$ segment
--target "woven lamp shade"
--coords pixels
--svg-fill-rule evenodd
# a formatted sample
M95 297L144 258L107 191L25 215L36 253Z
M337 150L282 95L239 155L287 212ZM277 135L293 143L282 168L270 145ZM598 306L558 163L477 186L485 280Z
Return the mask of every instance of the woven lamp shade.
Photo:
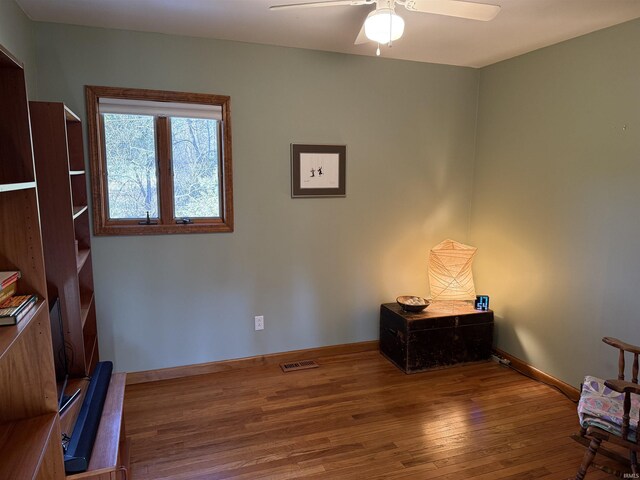
M472 262L477 248L459 243L453 240L447 239L431 249L429 259L429 278L432 300L474 300L476 296L472 272Z

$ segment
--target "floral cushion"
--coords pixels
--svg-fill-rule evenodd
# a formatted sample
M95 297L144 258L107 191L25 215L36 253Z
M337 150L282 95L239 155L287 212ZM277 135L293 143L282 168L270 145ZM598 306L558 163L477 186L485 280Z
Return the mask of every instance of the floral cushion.
M581 426L585 428L592 426L602 429L612 434L620 437L622 424L624 394L616 392L605 386L605 381L596 377L586 376L583 383L581 395L578 407L578 413ZM631 441L635 441L640 404L640 399L638 395L632 394L631 399L630 425Z

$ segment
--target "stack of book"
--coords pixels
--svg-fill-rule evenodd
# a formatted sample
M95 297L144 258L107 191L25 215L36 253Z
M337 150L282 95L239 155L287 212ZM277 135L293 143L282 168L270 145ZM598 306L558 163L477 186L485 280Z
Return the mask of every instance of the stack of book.
M16 271L0 271L0 326L17 325L34 306L37 300L37 295L16 295L17 289L17 282L20 277L20 272Z

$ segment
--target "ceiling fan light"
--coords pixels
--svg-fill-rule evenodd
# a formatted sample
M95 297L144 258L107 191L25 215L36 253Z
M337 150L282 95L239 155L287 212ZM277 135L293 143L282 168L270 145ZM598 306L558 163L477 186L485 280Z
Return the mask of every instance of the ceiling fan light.
M367 17L364 24L365 34L368 39L382 44L386 44L399 39L403 35L404 27L404 20L400 16L396 14L394 10L389 8L380 8L371 12Z

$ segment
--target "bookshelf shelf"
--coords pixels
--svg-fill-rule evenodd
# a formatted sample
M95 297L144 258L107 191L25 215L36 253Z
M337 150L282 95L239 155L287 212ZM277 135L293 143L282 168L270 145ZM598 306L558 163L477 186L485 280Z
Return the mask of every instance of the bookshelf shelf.
M73 218L74 220L87 211L88 207L86 205L84 206L79 206L73 207Z
M36 189L36 182L20 182L17 183L0 184L0 192L6 192L22 190L29 189Z
M42 315L46 310L44 306L46 302L43 300L38 300L35 306L16 326L4 326L0 328L0 361L6 352L9 352L13 344L28 327L32 320Z
M71 110L65 105L63 105L64 114L65 118L67 121L80 123L81 121L79 117Z
M88 249L83 249L78 251L77 260L77 272L79 273L83 268L90 254L90 250Z
M92 293L91 295L88 302L86 303L82 303L82 298L81 301L81 314L82 324L83 330L86 323L90 310L93 305L94 301L94 296Z
M0 424L0 450L3 456L3 460L0 464L0 478L7 479L30 479L35 478L43 462L52 433L59 428L57 414L46 414L26 419ZM40 452L40 455L33 455L33 451Z

